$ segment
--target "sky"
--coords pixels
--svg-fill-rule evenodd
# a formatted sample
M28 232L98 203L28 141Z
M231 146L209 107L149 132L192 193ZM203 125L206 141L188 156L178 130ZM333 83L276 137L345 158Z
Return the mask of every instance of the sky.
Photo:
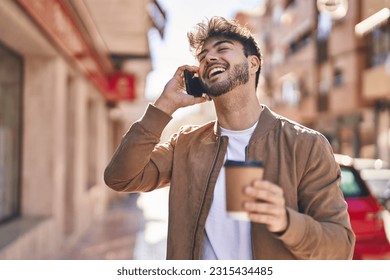
M186 64L197 65L190 51L187 39L187 32L193 28L197 23L213 16L223 16L227 18L233 18L237 12L254 8L264 1L262 0L171 0L159 0L160 4L167 14L167 21L164 39L161 39L157 31L153 30L150 32L149 37L153 67L153 71L148 75L146 89L146 95L147 99L154 100L160 95L165 85L171 78L179 66Z

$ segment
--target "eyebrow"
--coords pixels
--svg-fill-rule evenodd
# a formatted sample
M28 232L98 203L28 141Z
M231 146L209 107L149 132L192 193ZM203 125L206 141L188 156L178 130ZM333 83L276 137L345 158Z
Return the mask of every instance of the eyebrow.
M215 42L212 46L212 48L218 47L216 46L226 43L230 43L228 44L234 45L232 41L230 40L222 40ZM203 49L197 56L198 58L203 54L209 50L207 49Z

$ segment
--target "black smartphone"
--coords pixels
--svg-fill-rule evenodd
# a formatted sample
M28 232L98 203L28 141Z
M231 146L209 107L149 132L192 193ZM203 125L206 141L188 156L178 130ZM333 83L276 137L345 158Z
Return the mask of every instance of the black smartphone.
M195 73L187 70L184 70L184 77L186 89L187 93L195 97L201 97L205 92L203 88L202 87L199 77L195 76Z

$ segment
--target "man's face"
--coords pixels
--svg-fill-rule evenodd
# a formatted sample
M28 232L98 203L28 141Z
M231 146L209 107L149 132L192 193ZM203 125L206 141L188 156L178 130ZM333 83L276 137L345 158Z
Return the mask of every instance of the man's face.
M237 41L220 37L216 37L207 40L198 56L199 64L199 74L202 83L208 94L215 97L219 96L232 90L238 86L247 83L249 79L248 59L244 56L243 46Z

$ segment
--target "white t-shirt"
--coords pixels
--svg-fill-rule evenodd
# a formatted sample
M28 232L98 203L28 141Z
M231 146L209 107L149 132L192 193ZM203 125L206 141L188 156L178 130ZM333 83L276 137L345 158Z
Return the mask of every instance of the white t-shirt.
M206 221L205 232L205 238L202 250L201 259L208 260L218 259L223 260L248 260L253 259L252 252L251 236L250 234L251 226L249 221L240 221L232 219L227 216L226 206L225 179L225 169L223 166L218 177L214 191L214 196L210 211ZM251 136L257 124L257 123L250 128L240 131L234 131L225 129L221 127L221 135L229 137L227 152L225 159L245 161L245 149L249 142Z

